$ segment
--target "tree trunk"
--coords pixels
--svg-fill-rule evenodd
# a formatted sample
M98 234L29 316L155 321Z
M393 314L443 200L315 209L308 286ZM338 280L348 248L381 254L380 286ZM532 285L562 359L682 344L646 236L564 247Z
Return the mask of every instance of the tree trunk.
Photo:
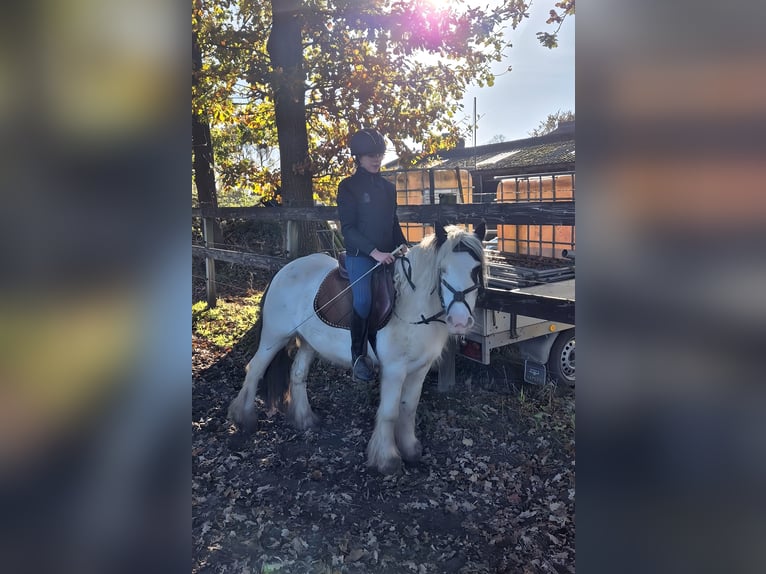
M217 194L214 169L214 156L209 121L198 111L192 110L192 155L194 179L198 194L199 203L203 213L203 223L202 228L206 247L218 247L222 242L222 231L219 222L211 217L204 217L206 210L217 210ZM207 298L208 306L212 308L216 307L216 285L215 281L216 269L215 260L211 257L206 258ZM197 74L202 66L202 57L196 33L192 33L192 47L193 69L192 82L194 86L198 83Z
M217 194L214 171L213 154L209 123L198 114L194 113L192 117L192 134L194 179L198 194L200 206L204 211L210 208L217 209Z
M209 121L199 112L192 111L192 127L193 165L194 179L197 190L200 207L204 213L206 209L217 209L217 193L214 169L214 156ZM195 86L197 82L196 73L201 69L202 63L201 51L197 39L197 35L193 32L192 45L193 69L192 81ZM220 224L216 221L213 227L213 238L206 238L207 242L217 243L221 241L222 234Z
M308 140L306 120L305 89L305 74L303 68L302 22L302 0L271 0L272 10L272 27L267 46L272 66L271 86L274 92L275 116L279 142L282 196L283 205L290 207L309 207L313 205L312 168L308 152ZM288 223L286 247L290 259L318 251L314 223L301 221Z

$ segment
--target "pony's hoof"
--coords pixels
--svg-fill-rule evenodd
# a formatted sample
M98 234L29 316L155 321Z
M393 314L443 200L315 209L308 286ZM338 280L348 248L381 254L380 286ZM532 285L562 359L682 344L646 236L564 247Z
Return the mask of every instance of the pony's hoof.
M255 411L240 413L233 403L228 412L228 420L236 426L238 430L245 435L249 435L257 431L258 426L257 421L257 415Z
M295 429L302 431L311 430L319 428L321 425L321 418L313 412L306 416L300 417L290 416L290 422Z
M377 470L381 473L385 475L392 475L400 473L402 470L402 459L398 457L389 459L382 463L377 466Z
M406 463L411 464L416 464L420 462L422 457L422 445L420 441L416 441L414 445L411 449L400 449L401 451L402 458Z
M242 433L246 436L249 436L255 433L258 429L258 425L256 417L251 417L242 422L238 427Z
M246 449L250 445L250 441L251 435L245 433L241 431L239 431L228 435L227 442L228 448L233 451L240 451Z
M236 428L238 433L246 437L247 437L255 433L258 429L258 423L256 418L252 417L253 418L246 418L241 421L232 421Z

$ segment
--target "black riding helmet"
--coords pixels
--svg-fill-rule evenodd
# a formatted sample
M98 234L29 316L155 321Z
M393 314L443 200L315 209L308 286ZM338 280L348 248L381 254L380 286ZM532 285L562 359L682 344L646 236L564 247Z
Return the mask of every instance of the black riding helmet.
M349 147L353 156L360 157L364 155L384 154L386 150L386 145L384 137L377 129L362 129L351 136L349 140Z

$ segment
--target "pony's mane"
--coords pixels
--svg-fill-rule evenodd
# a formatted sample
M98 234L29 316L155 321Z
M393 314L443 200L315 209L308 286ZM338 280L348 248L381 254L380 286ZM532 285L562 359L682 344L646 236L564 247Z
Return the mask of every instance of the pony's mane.
M486 276L485 261L482 242L474 233L468 232L455 225L449 225L445 227L447 238L443 245L437 250L435 233L424 237L419 244L415 246L409 251L407 256L411 261L412 274L411 279L416 286L425 286L430 291L438 285L439 279L439 271L445 259L450 256L457 245L462 243L482 264L482 277ZM408 283L401 273L397 273L397 289L401 289L401 283Z

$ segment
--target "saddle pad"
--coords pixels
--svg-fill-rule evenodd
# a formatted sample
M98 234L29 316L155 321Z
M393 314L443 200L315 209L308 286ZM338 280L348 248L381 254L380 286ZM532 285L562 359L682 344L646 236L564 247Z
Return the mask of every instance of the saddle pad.
M350 329L353 308L352 303L352 294L349 285L349 280L341 276L337 266L324 279L314 299L314 310L322 321L333 327ZM386 268L382 268L374 272L372 280L373 302L369 323L372 330L379 330L387 324L393 309L394 302L393 271ZM347 289L343 294L339 295L343 289Z

